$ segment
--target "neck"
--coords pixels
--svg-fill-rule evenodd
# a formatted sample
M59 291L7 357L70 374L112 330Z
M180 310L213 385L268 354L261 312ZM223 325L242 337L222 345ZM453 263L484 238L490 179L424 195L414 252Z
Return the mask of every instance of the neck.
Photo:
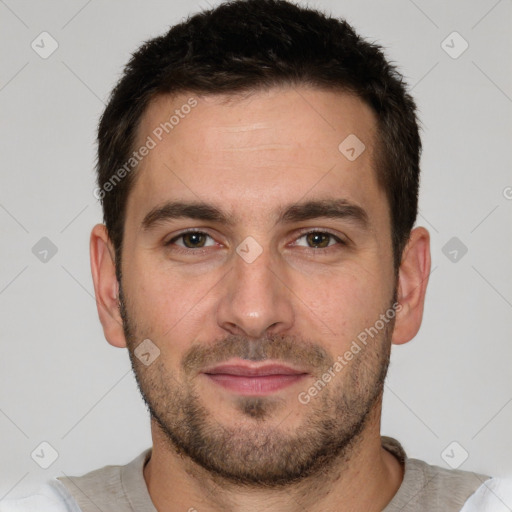
M384 509L399 488L403 478L403 469L398 460L381 446L380 431L380 403L369 416L366 427L350 446L344 456L331 467L296 484L291 484L285 487L269 489L235 485L212 474L172 448L159 427L152 421L153 448L151 457L144 469L144 477L152 500L158 512L198 511L205 512L242 512L255 510L269 512L318 512L327 510L376 512Z

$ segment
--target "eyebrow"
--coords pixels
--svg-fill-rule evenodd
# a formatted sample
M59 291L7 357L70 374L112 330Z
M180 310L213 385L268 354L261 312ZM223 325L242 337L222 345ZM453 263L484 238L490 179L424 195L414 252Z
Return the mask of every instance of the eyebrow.
M364 229L368 228L369 222L368 214L363 208L344 199L322 199L320 200L311 200L286 206L280 209L276 224L298 222L320 218L342 219L354 222ZM150 210L144 218L141 225L144 231L149 231L158 224L174 219L185 218L218 223L233 227L237 220L234 216L211 204L202 202L169 201Z

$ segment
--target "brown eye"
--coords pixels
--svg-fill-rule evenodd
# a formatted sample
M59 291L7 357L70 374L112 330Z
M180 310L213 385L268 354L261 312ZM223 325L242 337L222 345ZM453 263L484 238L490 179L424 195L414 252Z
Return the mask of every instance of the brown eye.
M206 240L206 234L197 232L193 232L191 233L187 233L182 235L183 243L185 247L190 248L204 247Z
M173 238L164 244L167 246L171 246L175 245L182 248L189 249L196 249L203 248L209 246L215 245L215 241L213 240L211 236L206 233L198 231L189 231L191 232L186 232Z
M309 233L306 237L309 246L315 248L323 248L328 246L331 236L325 233L313 232L314 233Z
M312 248L317 249L325 248L329 246L334 242L336 237L330 233L322 232L311 232L304 235L307 245Z

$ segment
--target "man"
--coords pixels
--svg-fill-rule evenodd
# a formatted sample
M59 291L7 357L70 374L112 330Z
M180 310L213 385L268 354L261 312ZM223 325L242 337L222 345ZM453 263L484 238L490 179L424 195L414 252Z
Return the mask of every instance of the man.
M483 510L501 482L480 474L442 469L407 457L397 440L380 436L382 396L392 343L407 343L419 330L430 267L429 232L414 225L417 211L420 143L414 104L399 75L376 46L365 42L344 22L281 0L248 0L228 3L193 17L141 47L128 64L99 124L98 185L95 195L102 201L105 223L94 227L91 237L91 264L99 315L108 343L127 348L140 389L150 412L153 446L125 467L109 466L80 477L60 477L34 496L0 510L143 511L324 511Z

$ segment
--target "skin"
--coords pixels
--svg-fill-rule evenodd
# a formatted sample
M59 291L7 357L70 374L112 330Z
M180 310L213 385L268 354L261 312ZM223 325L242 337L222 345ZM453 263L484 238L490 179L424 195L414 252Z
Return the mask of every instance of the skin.
M143 474L151 497L158 512L196 509L202 511L380 511L389 503L401 484L404 470L396 458L380 446L381 395L369 401L378 371L387 363L391 343L402 344L413 338L420 327L430 266L429 234L424 228L414 228L404 252L397 283L393 266L389 206L384 192L377 183L373 153L376 125L372 110L352 95L304 88L278 88L241 97L195 96L199 104L139 163L135 184L128 199L122 262L122 293L132 332L127 333L119 308L119 285L115 277L114 251L105 227L99 223L91 233L91 265L100 320L108 343L129 349L138 381L163 418L169 390L193 391L210 425L219 425L242 448L257 442L258 432L270 439L291 440L310 419L333 416L335 397L354 398L354 404L366 401L370 407L361 430L337 457L304 479L275 488L242 484L219 476L176 450L153 417L152 424L153 452ZM223 340L236 352L242 345L226 342L236 340L267 349L266 336L296 341L296 347L277 349L273 361L295 359L307 374L304 379L263 399L257 416L243 407L249 402L211 382L200 372L185 373L181 362L194 345L221 353ZM400 307L391 330L381 333L307 406L296 398L301 391L308 390L325 368L321 366L345 353L358 334L374 324L392 303L395 290ZM367 226L346 218L317 218L289 223L276 223L281 208L304 200L341 198L366 210ZM140 227L147 213L167 200L204 201L228 212L232 224L183 218L160 222L148 231ZM138 134L140 144L162 122L193 95L154 99L143 117ZM195 228L211 236L202 250L184 248L182 238L165 248L164 244L189 228ZM133 357L134 348L147 337L161 350L155 362L146 367ZM337 148L349 134L356 134L367 148L355 161L349 161ZM346 245L330 239L327 248L310 248L305 234L314 229L339 237ZM263 251L252 263L247 263L235 250L250 235ZM326 358L316 365L299 356L300 347L308 353L310 345L322 348ZM349 413L335 416L342 426L350 422Z

